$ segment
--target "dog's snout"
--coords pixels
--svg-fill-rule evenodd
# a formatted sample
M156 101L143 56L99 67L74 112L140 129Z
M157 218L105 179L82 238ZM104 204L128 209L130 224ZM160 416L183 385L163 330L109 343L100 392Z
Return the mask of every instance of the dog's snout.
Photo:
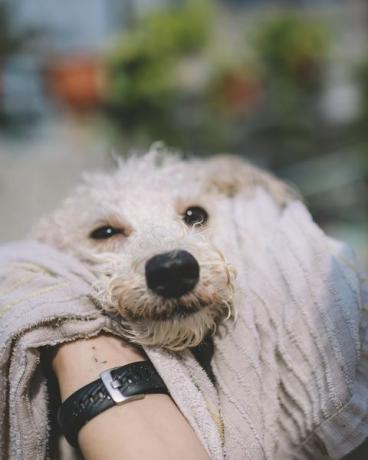
M145 271L147 286L156 293L167 298L178 298L194 289L199 279L200 268L196 259L188 252L184 250L177 250L154 256L146 262Z

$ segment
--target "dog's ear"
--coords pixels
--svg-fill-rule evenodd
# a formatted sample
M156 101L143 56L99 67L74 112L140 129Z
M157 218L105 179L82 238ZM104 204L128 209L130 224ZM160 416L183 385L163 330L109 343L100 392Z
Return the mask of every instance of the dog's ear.
M205 182L204 185L205 191L212 193L219 193L231 197L241 193L245 193L250 195L255 192L257 187L262 188L271 195L278 205L283 207L291 201L301 199L300 194L292 187L275 177L271 174L257 167L234 155L226 154L213 156L206 164Z

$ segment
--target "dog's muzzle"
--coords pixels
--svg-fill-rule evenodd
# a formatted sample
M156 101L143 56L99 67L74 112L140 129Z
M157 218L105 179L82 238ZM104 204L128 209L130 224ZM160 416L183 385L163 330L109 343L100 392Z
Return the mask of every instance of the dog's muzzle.
M145 269L146 282L149 289L161 296L167 298L178 298L194 289L199 280L200 267L196 259L188 252L184 250L177 250L160 254L153 257L146 262Z

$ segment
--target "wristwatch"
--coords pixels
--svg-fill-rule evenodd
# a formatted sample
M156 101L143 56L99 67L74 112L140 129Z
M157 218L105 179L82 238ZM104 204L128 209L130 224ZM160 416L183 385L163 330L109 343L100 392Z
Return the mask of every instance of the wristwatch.
M81 428L90 420L102 412L115 405L119 405L134 400L143 398L145 394L153 394L158 393L169 394L167 387L160 376L150 361L139 361L120 367L109 369L100 374L100 378L79 389L65 400L61 405L58 411L58 422L62 432L69 443L74 447L78 447L78 434Z

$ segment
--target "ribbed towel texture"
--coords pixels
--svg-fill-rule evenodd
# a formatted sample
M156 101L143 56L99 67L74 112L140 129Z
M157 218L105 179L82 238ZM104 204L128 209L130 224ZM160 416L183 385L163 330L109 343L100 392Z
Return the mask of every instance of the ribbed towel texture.
M174 354L158 349L145 349L168 386L173 397L213 459L243 460L340 459L368 438L368 287L351 250L343 244L328 238L314 223L305 207L299 202L292 203L281 212L266 193L260 189L252 199L239 196L219 202L223 218L229 223L226 240L215 241L238 272L234 301L238 314L236 322L228 322L215 337L215 351L212 364L217 383L215 388L189 351ZM93 275L75 259L38 243L30 241L2 246L0 253L0 458L8 460L40 460L48 457L49 422L47 386L40 364L39 348L82 337L92 336L103 330L118 334L119 328L93 302ZM71 450L59 454L63 460L74 458Z

